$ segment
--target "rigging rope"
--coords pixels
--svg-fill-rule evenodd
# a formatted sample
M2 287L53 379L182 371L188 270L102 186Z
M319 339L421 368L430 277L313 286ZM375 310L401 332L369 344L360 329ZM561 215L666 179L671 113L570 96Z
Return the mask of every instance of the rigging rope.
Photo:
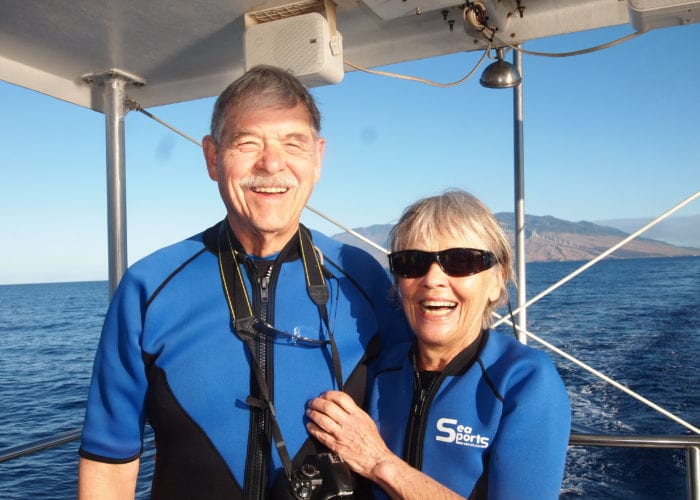
M202 143L178 129L169 124L146 110L137 102L127 96L126 100L126 104L129 109L138 111L162 125L178 134L184 138L192 142L202 148Z
M700 428L696 427L635 392L627 387L588 365L525 329L513 324L507 317L501 317L495 313L492 314L496 317L500 317L499 324L504 322L509 325L513 326L519 331L561 356L606 382L665 416L685 427L695 433L700 435Z
M345 59L343 63L357 70L376 75L418 82L433 86L446 88L459 85L469 79L480 66L488 56L491 48L491 42L489 41L482 55L473 68L462 78L454 82L446 83L437 82L418 77L383 71L370 69L357 65Z
M630 40L646 33L637 31L615 40L596 46L584 49L574 51L557 53L530 51L525 49L518 45L512 44L499 38L494 36L494 39L500 43L511 48L512 49L524 54L545 57L570 57L590 53L608 48Z
M580 267L574 271L532 298L514 310L513 315L525 309L558 288L615 251L648 230L659 222L686 205L700 197L700 190L673 207L658 217L616 244L590 261ZM493 324L493 328L498 326L506 320L502 319Z

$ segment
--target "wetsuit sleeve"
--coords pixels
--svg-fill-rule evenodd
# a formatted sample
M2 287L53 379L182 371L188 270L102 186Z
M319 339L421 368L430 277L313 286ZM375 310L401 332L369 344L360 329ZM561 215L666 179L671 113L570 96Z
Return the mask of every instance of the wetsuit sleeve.
M398 300L394 298L392 291L392 283L387 269L366 251L354 246L346 244L340 244L331 240L323 234L313 231L313 240L321 249L327 259L326 264L332 273L346 276L371 304L380 334L382 347L387 347L413 340L413 334L404 315ZM388 260L384 265L388 267Z
M128 462L138 457L142 448L142 436L144 424L144 406L147 384L140 344L145 300L139 287L127 272L124 276L108 309L97 350L89 392L80 450L81 456L92 460L115 463Z
M398 300L394 296L392 283L388 273L373 257L365 253L363 260L356 263L353 274L360 277L363 290L368 294L374 310L380 333L382 346L386 348L413 340L413 335Z
M488 490L488 499L531 499L542 500L558 498L562 481L571 422L569 399L564 385L555 367L548 356L543 352L535 351L535 362L516 364L510 376L506 391L503 395L503 414L496 437L490 452Z
M377 284L374 289L375 290L374 303L375 312L379 326L383 346L387 348L396 345L412 341L413 335L401 307L396 300L392 298L392 286L383 269L379 268L377 272Z

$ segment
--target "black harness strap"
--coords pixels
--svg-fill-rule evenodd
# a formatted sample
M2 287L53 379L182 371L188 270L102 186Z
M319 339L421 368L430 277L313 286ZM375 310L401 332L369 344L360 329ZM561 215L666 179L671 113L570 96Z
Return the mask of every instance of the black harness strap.
M237 263L238 252L234 249L227 223L223 222L220 227L219 234L218 257L219 268L223 286L234 328L238 331L237 320L242 328L248 326L250 330L255 319L247 290L244 284L241 270ZM222 245L224 237L226 240L226 245Z
M380 346L380 337L377 333L370 341L367 346L365 353L349 376L344 387L344 392L351 396L357 405L364 408L366 393L368 364L379 354ZM308 456L316 453L327 452L327 448L319 443L316 439L309 437L304 442L297 453L294 457L293 462L294 466L300 466Z
M339 354L332 330L329 323L329 318L326 305L329 299L329 292L323 272L322 262L319 258L320 252L316 250L312 243L310 233L303 225L298 232L302 260L304 267L307 286L307 291L312 301L316 304L329 336L331 351L331 357L338 390L343 391L343 386L342 373ZM313 259L314 266L309 267L308 262L311 255Z
M251 357L251 371L257 383L261 398L248 397L246 401L249 406L267 410L270 416L272 435L288 479L292 474L292 462L280 429L269 389L259 363L255 355L255 343L259 336L260 328L255 328L262 322L255 316L238 261L246 256L234 249L229 225L224 221L219 228L218 247L219 270L231 317L233 329L238 337L245 342ZM329 299L329 292L323 272L322 261L312 243L310 233L301 225L298 234L301 259L304 266L308 295L316 305L328 333L334 374L339 390L342 390L342 373L338 351L329 322L328 314L326 305ZM312 257L312 266L308 262Z

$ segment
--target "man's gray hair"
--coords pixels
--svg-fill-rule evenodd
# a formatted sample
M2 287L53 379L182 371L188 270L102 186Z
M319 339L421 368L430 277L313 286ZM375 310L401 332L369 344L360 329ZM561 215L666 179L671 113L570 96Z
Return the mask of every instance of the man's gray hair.
M215 103L211 121L211 134L215 142L219 144L223 127L226 121L227 113L232 109L239 111L254 108L278 107L291 109L300 103L305 106L309 113L311 126L318 135L321 125L321 116L313 97L299 80L289 72L277 67L265 65L260 65L252 68L239 78L230 84L220 95Z

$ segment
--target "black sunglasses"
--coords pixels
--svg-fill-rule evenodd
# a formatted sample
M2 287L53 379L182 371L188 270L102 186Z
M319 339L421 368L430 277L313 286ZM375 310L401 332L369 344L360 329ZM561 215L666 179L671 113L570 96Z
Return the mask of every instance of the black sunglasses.
M258 333L272 340L281 339L292 345L303 345L311 347L319 347L330 343L330 340L320 339L315 339L303 336L295 328L293 334L282 330L279 330L269 323L261 321L256 321L253 325L254 330Z
M417 278L425 275L433 263L437 262L441 269L448 275L454 277L463 277L479 273L493 267L497 262L495 255L491 252L484 250L468 248L452 248L436 252L432 252L417 250L406 250L394 252L389 255L390 268L392 273L404 278Z

